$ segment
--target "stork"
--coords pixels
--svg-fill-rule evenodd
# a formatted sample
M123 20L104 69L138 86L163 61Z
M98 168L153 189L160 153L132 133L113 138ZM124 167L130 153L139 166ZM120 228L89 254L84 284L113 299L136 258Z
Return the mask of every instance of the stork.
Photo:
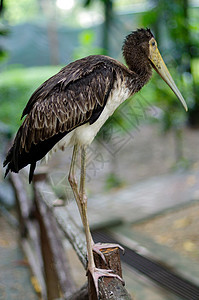
M187 110L187 106L185 101L175 84L161 56L157 47L157 43L150 29L139 29L130 33L125 39L122 49L124 58L128 67L116 60L107 56L99 55L95 55L86 57L73 62L64 67L56 74L43 83L32 95L22 113L22 118L26 116L16 135L13 145L9 151L4 162L4 167L7 165L5 176L11 171L17 173L21 169L30 164L29 178L30 183L32 180L37 161L41 160L50 150L56 147L61 148L65 148L72 144L73 151L70 169L68 178L78 206L85 232L87 244L88 270L92 276L98 294L98 278L102 276L108 276L119 277L110 270L104 270L96 268L93 256L93 250L100 253L100 249L114 246L110 244L94 244L90 231L87 214L87 198L85 188L86 160L86 147L90 145L97 133L106 121L114 112L118 106L128 98L139 91L149 80L152 75L152 67L157 72L173 91ZM79 187L75 175L75 169L77 157L79 150L81 151L81 170Z

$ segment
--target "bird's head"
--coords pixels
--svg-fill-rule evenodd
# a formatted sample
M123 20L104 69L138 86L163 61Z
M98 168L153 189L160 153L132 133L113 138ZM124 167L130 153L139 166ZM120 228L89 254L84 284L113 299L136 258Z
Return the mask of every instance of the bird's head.
M134 31L127 36L124 42L123 47L123 55L129 68L134 71L140 74L146 72L150 75L151 69L151 65L155 70L169 86L181 102L187 112L187 106L185 101L183 97L178 89L167 68L162 58L157 46L157 43L153 35L149 29L139 29Z

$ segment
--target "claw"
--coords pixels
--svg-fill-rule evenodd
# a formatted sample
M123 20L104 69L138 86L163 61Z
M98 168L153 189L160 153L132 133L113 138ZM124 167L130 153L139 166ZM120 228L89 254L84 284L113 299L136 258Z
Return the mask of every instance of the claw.
M103 249L118 248L123 251L123 255L125 251L123 247L118 244L100 243L95 243L97 244L93 244L92 248L94 252L96 252L101 257L105 264L107 264L106 261L104 254L101 251L101 249Z
M100 277L112 277L117 278L122 282L123 286L125 284L124 280L118 275L110 272L113 272L113 270L107 269L99 269L95 267L93 268L89 268L88 270L92 276L96 291L98 297L99 293L99 289L98 280Z

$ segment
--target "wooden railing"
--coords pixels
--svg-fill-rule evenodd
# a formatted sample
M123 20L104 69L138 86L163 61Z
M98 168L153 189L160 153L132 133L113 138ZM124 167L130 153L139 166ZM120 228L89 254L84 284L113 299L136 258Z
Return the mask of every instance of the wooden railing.
M87 266L85 237L82 229L78 227L68 211L66 206L59 207L54 205L56 198L57 198L47 181L46 174L35 174L32 191L26 192L27 185L19 175L15 174L11 174L10 178L15 192L20 228L21 244L30 264L32 272L37 279L40 293L43 300L60 299L74 300L97 299L97 297L91 276L88 273L88 283L84 284L81 289L77 290L70 271L69 265L63 244L65 237L70 242L86 271ZM98 299L112 299L127 300L132 299L126 290L121 281L116 278L103 277L99 279L99 295ZM108 251L102 252L105 256L107 264L105 264L99 255L95 254L95 262L97 267L102 268L111 268L114 272L122 277L122 273L119 252L118 248L113 248Z

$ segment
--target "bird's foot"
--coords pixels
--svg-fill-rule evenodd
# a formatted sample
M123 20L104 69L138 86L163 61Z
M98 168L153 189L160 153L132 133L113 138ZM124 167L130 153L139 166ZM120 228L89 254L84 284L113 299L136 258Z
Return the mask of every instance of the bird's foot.
M122 248L119 244L103 243L95 243L97 244L93 244L92 249L95 252L102 258L105 264L107 264L106 261L105 257L102 251L101 250L103 249L118 248L123 251L123 255L125 251L123 247Z
M124 280L118 275L113 273L112 274L113 270L107 269L101 269L94 267L90 268L89 267L87 273L88 275L88 271L89 271L92 277L95 287L97 295L98 297L99 293L99 289L98 280L100 277L110 277L117 278L122 282L123 286L125 284Z

